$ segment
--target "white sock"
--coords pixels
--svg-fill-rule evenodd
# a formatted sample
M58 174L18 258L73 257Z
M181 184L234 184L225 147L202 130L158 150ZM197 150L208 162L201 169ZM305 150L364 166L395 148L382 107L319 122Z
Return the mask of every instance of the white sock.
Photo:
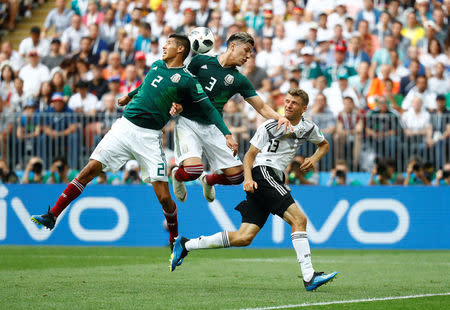
M297 260L300 264L301 269L304 281L310 281L314 273L314 271L311 260L311 256L309 242L307 237L307 233L304 231L297 231L293 233L292 232L291 237L294 248L297 254Z
M230 247L230 244L227 231L223 231L210 236L200 236L199 238L191 239L185 243L185 247L187 251L202 249L223 248Z

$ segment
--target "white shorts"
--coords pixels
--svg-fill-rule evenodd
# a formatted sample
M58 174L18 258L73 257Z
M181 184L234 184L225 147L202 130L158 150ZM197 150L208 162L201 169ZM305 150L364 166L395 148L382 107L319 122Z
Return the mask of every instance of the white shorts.
M167 164L164 152L161 145L162 131L139 127L128 120L123 116L113 124L110 130L100 142L95 149L90 158L101 162L103 167L103 171L110 171L115 173L129 160L136 159L140 166L142 180L147 183L158 181L168 182L167 169Z
M222 169L243 165L242 163L238 158L233 156L233 151L227 147L225 137L215 125L209 125L201 124L180 116L175 126L175 157L177 165L179 165L186 159L195 157L202 158L203 150L213 171L218 171Z

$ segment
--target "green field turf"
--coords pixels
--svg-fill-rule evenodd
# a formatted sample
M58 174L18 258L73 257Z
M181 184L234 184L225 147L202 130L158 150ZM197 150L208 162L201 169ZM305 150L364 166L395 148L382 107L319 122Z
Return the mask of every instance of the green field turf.
M0 246L0 309L234 309L291 305L385 297L443 293L450 293L450 251L372 251L312 250L313 263L316 270L331 271L336 270L341 273L336 280L314 292L305 292L294 250L227 249L191 252L183 264L170 274L168 267L169 248L39 247L20 247ZM312 306L306 309L450 309L450 295L422 298Z

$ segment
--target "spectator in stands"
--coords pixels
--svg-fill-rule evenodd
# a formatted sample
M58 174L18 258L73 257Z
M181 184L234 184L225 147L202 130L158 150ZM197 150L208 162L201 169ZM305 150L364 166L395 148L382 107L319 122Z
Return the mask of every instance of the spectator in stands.
M209 21L213 10L209 7L209 0L199 0L199 7L196 11L196 25L202 27L207 27Z
M127 1L125 0L119 0L117 3L117 9L115 13L114 21L115 25L119 28L122 28L130 22L131 22L131 16L128 14L127 9Z
M272 83L279 85L281 84L281 77L283 61L283 57L282 54L272 49L273 45L273 39L270 37L265 37L262 44L263 50L257 53L256 58L256 66L260 67L266 71Z
M108 52L109 48L109 46L107 42L100 38L99 33L99 25L94 23L90 25L88 29L89 31L89 36L91 39L92 44L91 46L92 54L100 58L101 53L105 51Z
M327 20L327 28L331 29L335 29L334 28L336 24L340 24L342 27L345 23L345 20L347 16L347 12L345 0L337 0L335 3L335 8L334 12L333 12L327 16L324 12L319 15L319 21L322 16L328 17L324 19Z
M109 46L114 43L115 39L116 39L118 26L114 24L114 9L109 7L105 13L105 18L104 23L100 24L99 33L99 38L107 43L108 45Z
M374 1L372 0L364 0L363 2L363 6L364 8L358 12L356 20L356 26L358 27L359 23L363 20L365 20L368 22L369 28L371 32L376 30L376 26L379 20L380 16L380 12L375 8L374 7Z
M7 63L0 65L0 103L9 103L11 98L12 94L16 91L14 85L15 74L12 67Z
M399 51L401 51L405 54L408 51L408 47L412 44L410 43L410 39L402 35L403 24L398 20L394 20L392 23L391 28L392 34L395 40L396 40L396 44Z
M103 96L101 100L102 104L103 107L104 105L104 96L107 94L111 94L114 96L115 100L116 103L120 97L124 95L120 93L120 85L121 81L120 76L116 76L118 75L114 76L111 76L108 81L108 89L109 91L104 95Z
M29 99L23 109L22 117L21 115L16 133L18 153L19 158L31 155L36 155L38 148L38 139L41 133L42 129L38 116L36 113L36 105L34 101Z
M19 77L23 80L24 84L23 91L30 96L34 96L38 94L40 87L42 82L49 80L49 72L48 68L44 65L40 63L40 58L38 52L32 49L28 54L29 59L29 63L22 68L19 73Z
M351 16L347 16L345 20L344 28L343 31L343 35L345 40L350 41L351 39L354 35L354 26L355 22L353 18Z
M390 14L386 11L382 11L380 15L379 22L376 24L375 29L373 33L377 36L380 42L386 42L385 41L385 37L388 35L392 35L391 32L390 25L391 27L391 18ZM383 43L383 47L386 47L384 43Z
M427 76L432 76L436 73L434 69L435 69L435 65L440 62L445 63L449 63L448 58L443 52L443 50L438 40L434 38L433 38L429 41L428 48L428 53L422 55L421 59L420 57L420 62L425 66L426 70Z
M5 161L1 159L0 164L0 183L9 184L15 184L20 183L19 177L18 177L16 173L8 168Z
M441 166L446 160L450 160L450 110L446 108L446 101L444 95L438 95L436 98L436 103L437 107L436 111L432 112L430 116L431 118L431 126L429 126L427 130L426 145L428 150L432 150L431 155L434 157L432 161L436 163L436 166Z
M432 20L428 20L423 24L424 26L425 32L425 36L417 42L417 47L421 55L428 53L429 46L429 42L433 39L435 39L436 29L436 25Z
M436 34L435 36L439 41L442 45L444 44L449 32L448 25L449 24L448 17L449 11L447 8L447 17L444 12L443 8L437 5L435 5L433 10L432 19L435 22L436 26ZM444 2L448 4L450 3L450 2Z
M392 51L396 51L396 46L394 37L389 34L384 37L384 47L383 47L379 49L374 53L372 58L371 67L369 75L372 77L374 77L376 73L379 73L378 70L381 65L386 64L392 65L390 52ZM399 54L399 59L403 59L404 56L401 52L397 51Z
M125 77L123 81L121 81L119 92L123 94L127 94L138 87L142 82L138 77L137 74L136 66L134 65L128 65L125 69Z
M338 75L342 76L347 75L347 78L351 76L356 75L357 73L354 68L349 66L345 65L346 51L346 47L343 45L336 45L335 50L334 56L335 62L330 66L325 69L324 74L327 77L328 85L334 86L331 84L338 81Z
M407 25L402 29L401 33L406 37L411 40L411 45L415 46L417 42L425 36L425 32L423 27L421 27L417 20L417 18L416 14L414 10L411 10L407 15Z
M450 184L450 162L446 162L448 163L444 164L443 168L437 171L436 176L435 185L439 186L446 185L444 186L449 186Z
M427 0L416 0L415 3L415 9L417 10L417 14L416 14L418 19L418 23L423 25L425 22L432 19L432 15L430 11L429 10L429 1Z
M413 185L429 185L432 183L426 178L424 170L424 166L420 158L413 158L409 161L406 172L406 177L403 184L406 186Z
M137 38L139 31L141 23L142 13L142 9L137 7L134 7L131 13L131 22L127 23L124 27L128 37L132 38L133 40ZM175 1L179 1L181 0L177 0Z
M184 14L182 22L175 30L175 33L181 34L185 34L189 33L192 28L196 26L196 15L195 11L191 8L187 8L184 10Z
M65 29L69 27L70 25L71 18L74 13L71 9L66 8L66 0L55 0L55 8L51 10L48 14L44 23L43 37L46 37L50 29L54 26L54 37L60 37Z
M371 173L370 179L369 181L369 185L393 185L392 180L392 176L389 172L388 166L384 161L377 157L376 162L376 163L373 167Z
M134 57L135 53L134 48L134 39L130 37L127 37L123 39L120 55L121 65L124 67L130 64L134 64Z
M336 125L336 119L333 114L329 109L327 105L327 99L324 94L319 93L315 98L314 103L309 113L308 118L312 120L321 130L324 136L328 142L330 146L329 151L322 159L320 164L323 170L330 170L332 162L333 155L333 136L335 135Z
M440 94L445 94L450 93L450 76L448 75L444 75L445 71L445 64L442 62L438 62L435 66L435 75L428 79L428 89L431 93Z
M65 157L56 157L58 158L54 158L50 167L50 170L48 174L44 176L43 183L48 184L59 184L64 183L66 184L70 182L69 177L69 166Z
M348 75L344 73L340 73L338 76L338 80L336 85L332 86L329 91L326 92L327 98L328 106L332 113L336 116L344 109L344 98L348 97L352 99L353 104L355 105L357 109L364 109L367 107L364 105L360 105L360 102L353 88L349 87L348 82Z
M339 113L336 129L336 136L335 140L337 144L337 158L345 158L352 159L353 167L357 167L359 163L359 157L361 149L361 143L363 128L362 116L356 111L353 99L350 97L343 98L344 110Z
M79 81L76 86L77 91L69 100L68 104L68 108L75 112L82 113L93 116L95 115L97 111L101 110L102 106L96 96L88 92L89 84L84 81Z
M101 122L100 130L99 135L101 135L101 137L99 137L98 142L101 140L102 136L104 136L110 129L115 121L119 118L120 114L115 104L115 99L113 95L111 94L105 94L104 99L104 105L105 109L102 111L98 113L98 118Z
M79 125L76 121L74 113L64 102L63 94L55 93L52 97L52 105L48 110L49 116L44 118L43 130L44 134L41 138L40 144L41 148L41 158L49 159L51 155L60 154L68 154L70 159L70 167L77 167L78 161L80 142L80 136L77 132Z
M145 77L148 72L150 68L150 67L146 65L146 56L144 52L140 51L139 51L135 53L135 64L138 78L142 81L144 81Z
M37 52L40 57L46 56L49 52L49 42L45 39L41 39L41 29L37 26L33 26L30 30L30 36L22 40L19 46L19 52L22 57L25 58L30 55L28 54L33 51Z
M390 108L395 110L396 112L401 114L403 111L401 107L402 102L403 100L403 96L399 94L394 93L394 82L390 79L386 79L384 82L385 87L382 96L386 97L386 98L390 104Z
M13 69L13 71L17 74L24 63L23 59L19 53L13 49L12 45L10 41L4 41L1 45L1 53L2 53L6 56L6 60L7 60Z
M272 48L274 51L278 51L280 53L285 56L289 55L294 49L295 47L295 41L292 41L292 39L286 36L285 31L284 25L282 23L278 23L280 24L275 25L275 36L273 39L273 43ZM317 29L313 31L317 32ZM315 40L313 44L316 44Z
M81 60L91 65L94 64L98 63L99 57L93 54L92 51L92 39L88 36L86 36L81 39L80 46L80 50L78 53L74 54L73 59L76 60L80 59Z
M81 80L87 82L91 81L93 79L93 75L91 70L90 69L89 63L80 58L78 59L76 59L75 65L76 63L76 68L77 72L78 80Z
M25 169L24 174L22 181L23 184L28 184L32 183L37 184L43 183L43 168L44 164L42 159L39 157L31 157L28 162Z
M424 143L427 131L431 123L430 120L430 114L426 110L422 108L422 99L419 97L413 97L411 101L411 108L402 114L401 119L403 126L404 132L406 137L405 142L405 152L408 154L417 154L419 150L424 148Z
M266 72L264 69L256 65L255 56L254 52L244 65L243 69L242 74L247 77L253 86L259 93L263 93L267 92L271 90L271 86L270 81Z
M71 19L71 25L69 28L65 29L61 37L62 46L61 47L61 53L64 55L70 54L69 53L78 51L80 48L81 37L82 38L89 35L88 29L81 23L81 19L80 15L74 14Z
M51 85L50 81L46 81L41 84L38 94L33 99L34 104L36 107L37 111L42 112L46 111L49 107L51 102L51 98L53 93L52 85Z
M32 98L32 95L25 93L23 87L24 83L22 79L20 77L16 77L14 80L14 87L15 91L12 94L10 100L10 106L15 107L14 109L22 110L25 106L28 99ZM7 99L5 102L8 103Z
M360 35L361 41L362 50L366 52L369 56L370 57L372 57L374 52L379 48L380 44L378 37L372 34L369 29L369 24L367 20L363 19L359 23L357 27L359 35Z
M397 138L400 132L400 124L397 115L389 107L387 98L383 96L377 98L376 103L377 107L375 111L370 111L367 117L366 124L366 136L367 136L369 145L373 148L376 154L381 157L384 156L395 158L396 156L398 140Z
M400 83L401 79L409 74L408 70L399 59L399 53L396 49L389 51L390 59L390 63L392 67L391 73L390 76L395 83Z
M64 57L60 52L61 46L61 42L59 38L53 38L50 44L50 50L48 55L43 57L41 63L46 66L49 70L51 70L56 67L60 66L61 62L63 61Z
M92 80L88 82L88 91L94 95L97 96L97 99L100 100L104 94L108 92L108 81L103 78L102 75L102 69L97 65L93 65L92 68L92 72L93 78Z
M137 38L135 42L135 46L134 47L135 51L141 51L145 53L149 53L151 49L150 44L151 46L151 35L152 37L151 27L149 23L143 22L141 25L140 33Z
M350 179L347 175L349 169L348 168L346 161L342 159L337 159L335 165L335 167L331 170L330 174L330 178L327 184L332 186L349 185L361 185L358 181Z
M291 163L287 167L286 173L288 177L286 178L287 184L298 185L318 185L319 181L319 176L317 166L316 166L311 170L305 173L299 168L304 161L304 157L297 155Z
M107 81L108 80L113 76L121 76L123 71L123 68L121 64L121 57L119 53L115 52L111 52L108 57L108 65L103 71L103 79L104 77Z
M314 52L313 48L309 46L306 46L302 48L301 53L303 61L300 64L300 69L302 73L302 80L308 80L315 79L319 76L323 74L322 73L319 63L316 62L314 58Z
M367 105L369 109L373 110L376 106L376 98L385 94L386 84L387 81L392 82L393 87L392 92L397 95L400 86L398 82L395 82L390 79L392 67L393 66L386 64L381 65L379 72L375 78L371 82L367 97Z
M82 20L83 25L87 27L88 27L93 24L95 24L100 25L104 20L104 14L102 11L98 11L98 7L97 2L96 0L88 0L87 12L83 15Z
M263 26L260 30L256 31L256 34L259 39L261 39L266 36L273 37L274 37L275 33L274 20L273 10L264 10L263 12L264 22ZM292 40L291 36L288 37ZM232 1L227 1L230 2Z
M51 81L50 81L53 92L56 92L63 93L64 98L64 102L67 103L71 94L71 90L68 84L67 84L63 73L62 70L54 70L52 74Z
M349 77L348 81L349 85L355 92L357 96L358 100L358 106L365 107L367 106L366 98L368 95L372 80L369 77L369 63L365 61L359 63L357 70L358 74L353 76Z
M140 168L138 162L135 160L130 160L125 164L125 168L123 174L123 184L142 184L142 181L140 177Z
M427 110L432 111L436 109L436 94L429 91L427 85L427 80L426 76L422 75L417 77L416 81L416 85L409 91L407 95L404 99L402 105L402 109L405 111L409 109L411 105L413 98L420 98L422 103L422 108Z
M291 17L288 21L284 22L286 33L289 38L295 42L296 42L301 39L306 39L306 37L308 30L308 24L303 22L303 9L299 7L295 7L293 8Z
M147 20L148 23L150 23L152 31L152 34L157 37L161 37L162 31L165 25L165 19L164 21L165 15L165 10L163 6L159 6L154 12L154 17L152 20L148 19ZM151 16L150 14L146 16L148 17L147 18Z
M357 68L359 68L360 64L363 62L370 64L371 60L367 53L362 50L361 47L361 38L356 35L352 37L350 41L345 63L348 67Z
M409 75L406 76L401 79L400 84L399 92L402 96L406 96L411 89L416 85L416 80L419 74L420 66L420 62L416 59L411 59L410 63L409 64Z

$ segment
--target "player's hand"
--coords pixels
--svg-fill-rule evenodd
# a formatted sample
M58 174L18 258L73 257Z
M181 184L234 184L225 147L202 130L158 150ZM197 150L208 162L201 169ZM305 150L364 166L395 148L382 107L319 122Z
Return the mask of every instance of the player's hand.
M128 95L126 95L118 99L118 105L121 106L126 106L131 100L130 96L129 98Z
M169 112L170 115L173 116L174 116L181 113L183 110L183 108L181 104L176 103L172 103L172 106Z
M301 166L300 167L300 171L302 172L306 172L314 168L315 164L311 159L311 158L307 157L309 158L305 158Z
M288 127L291 133L295 132L290 122L287 118L283 117L281 117L278 119L278 123L277 130L279 130L284 124L284 134L285 132L286 134Z
M236 155L238 151L238 144L231 135L226 135L226 144L233 152L233 156L237 156Z
M244 180L244 182L243 187L244 191L252 193L258 188L258 184L255 181L251 180Z

